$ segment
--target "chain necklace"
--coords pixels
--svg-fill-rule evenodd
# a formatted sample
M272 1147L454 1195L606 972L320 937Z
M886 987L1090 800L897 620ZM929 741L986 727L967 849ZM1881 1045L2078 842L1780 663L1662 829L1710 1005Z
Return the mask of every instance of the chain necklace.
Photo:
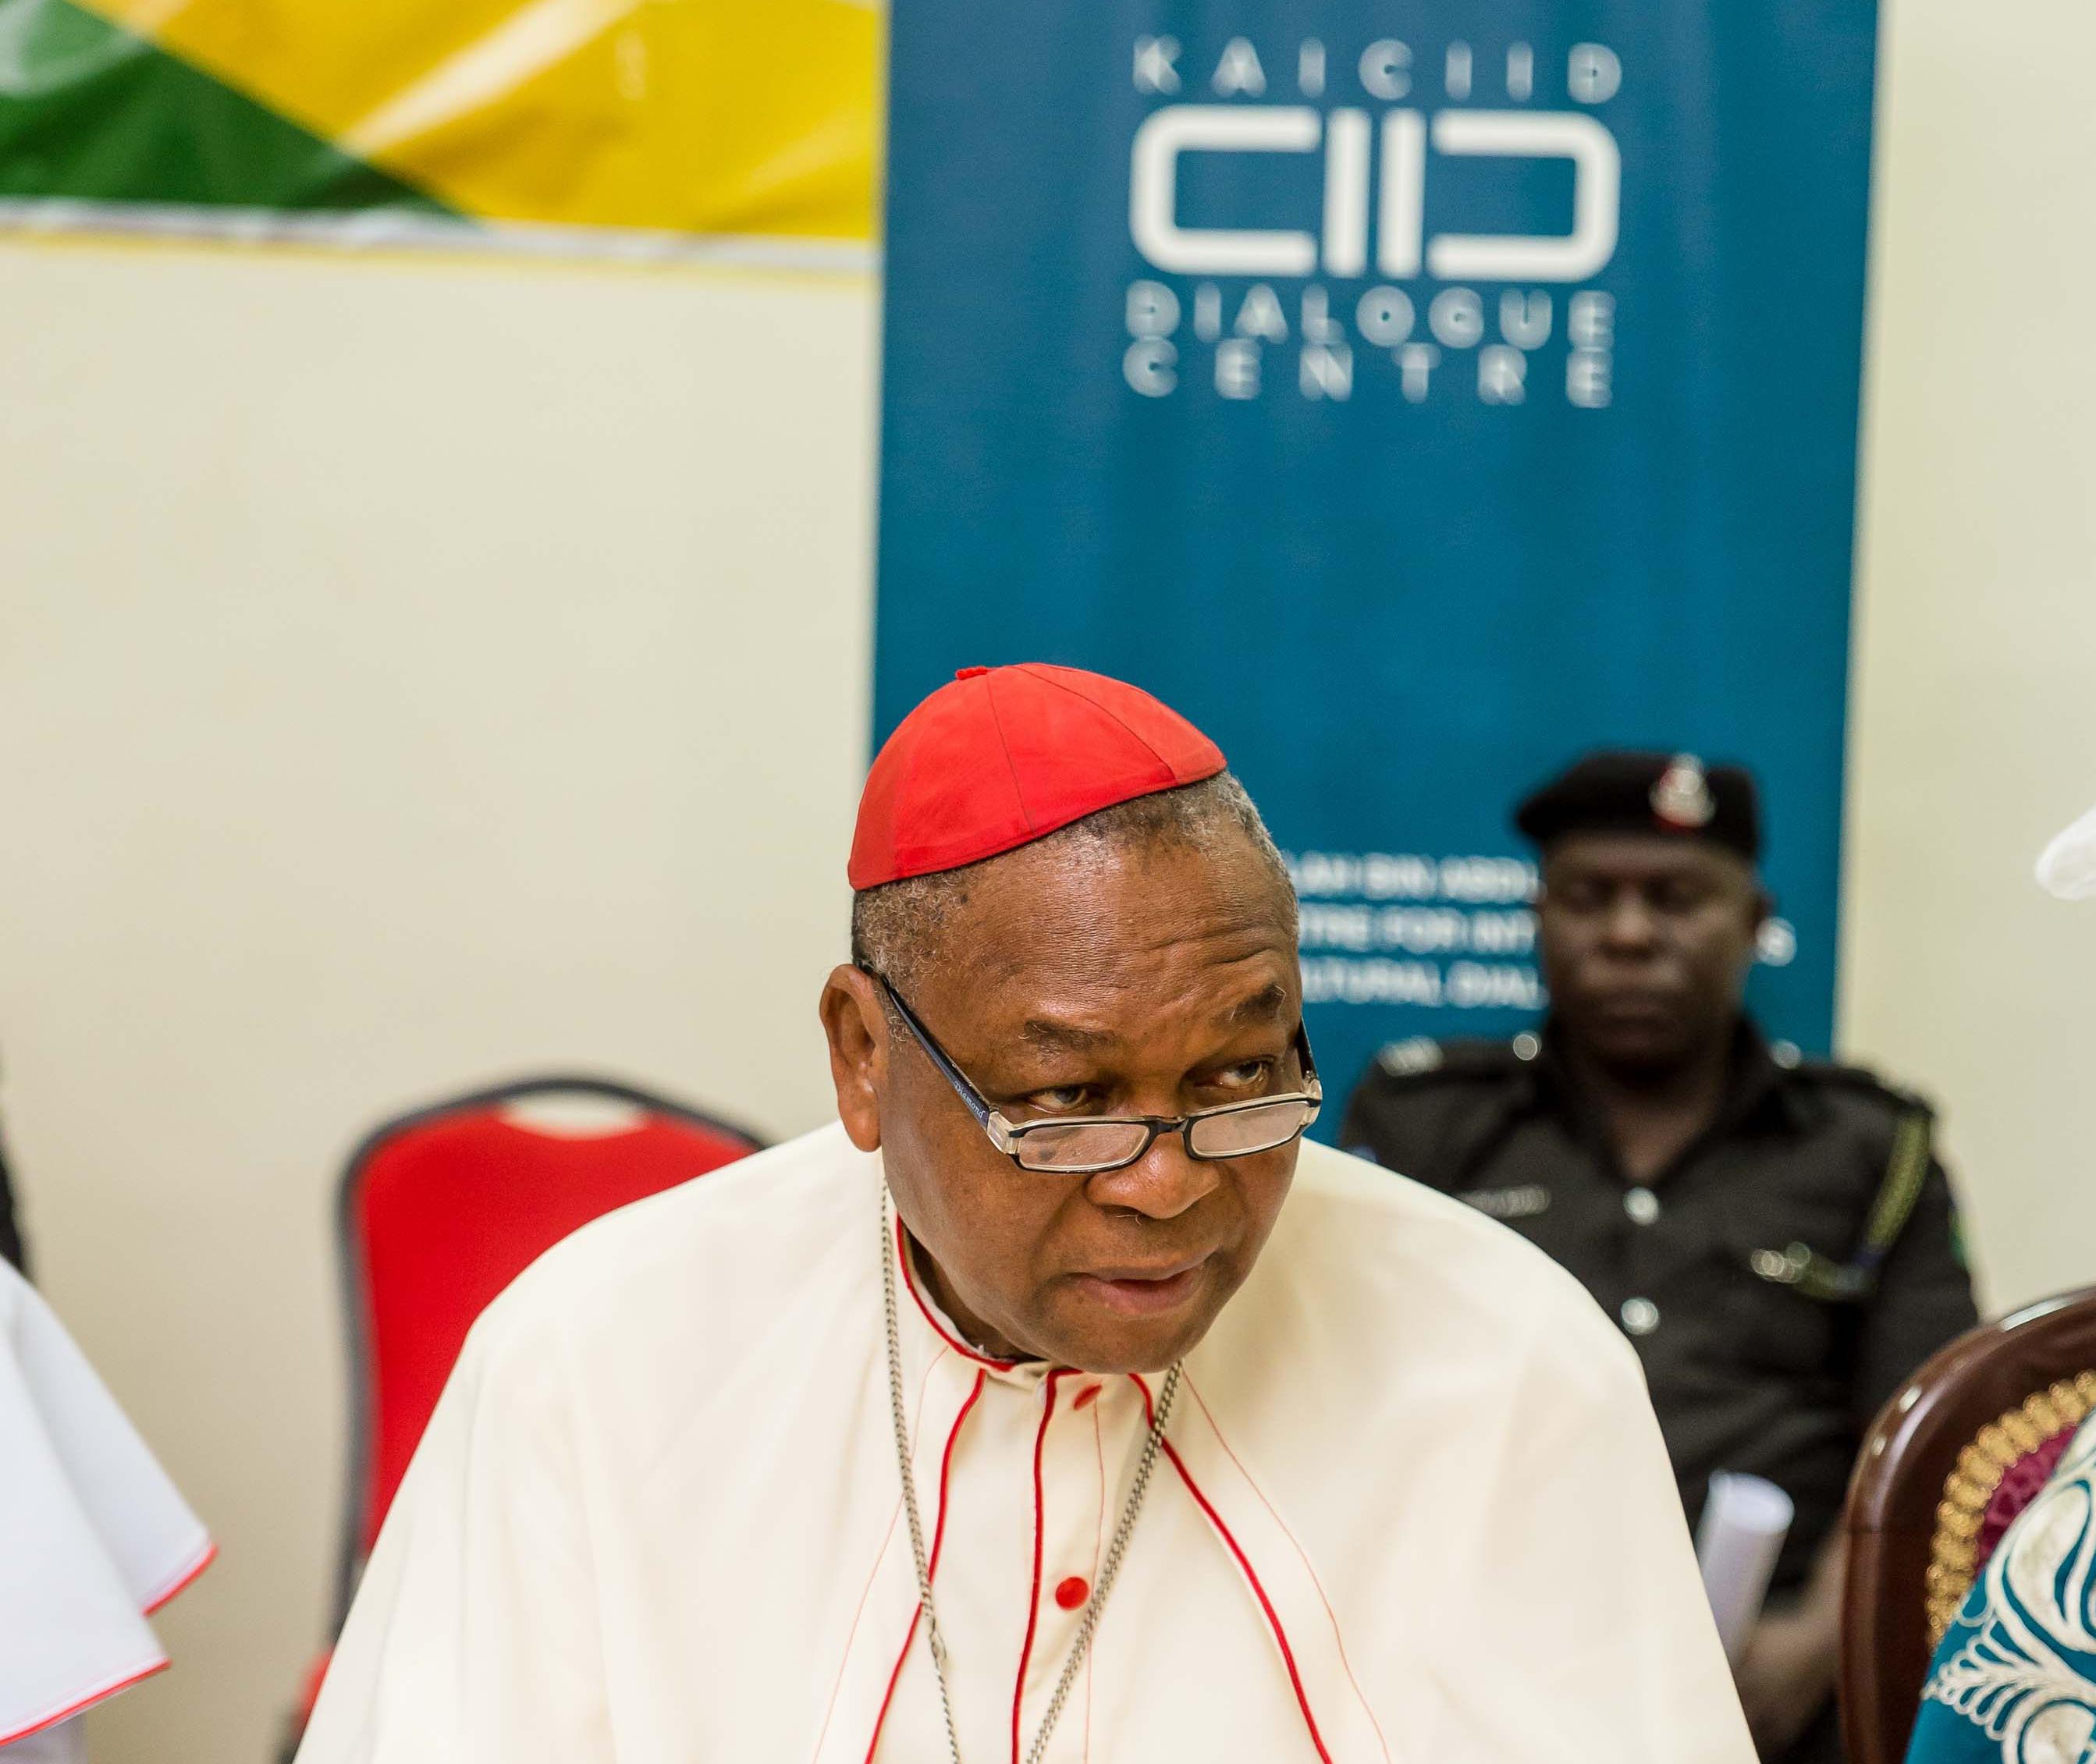
M930 1572L915 1490L904 1399L895 1271L898 1246L891 1231L887 1190L884 1183L880 1196L881 1244L889 1380L902 1487L929 1651L939 1690L952 1764L962 1763L947 1674L948 1654L936 1613ZM1025 1764L1041 1764L1053 1730L1083 1665L1133 1530L1151 1477L1183 1369L1183 1362L1174 1362L1162 1382L1125 1506L1084 1609L1070 1651Z

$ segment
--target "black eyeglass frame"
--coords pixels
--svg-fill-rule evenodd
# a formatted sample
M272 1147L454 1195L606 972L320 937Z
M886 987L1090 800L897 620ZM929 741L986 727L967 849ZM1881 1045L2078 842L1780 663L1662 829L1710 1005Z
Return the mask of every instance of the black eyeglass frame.
M1321 1111L1322 1090L1304 1024L1299 1020L1290 1044L1301 1064L1303 1089L1217 1106L1174 1118L1145 1116L1057 1116L1015 1124L993 1107L946 1052L886 976L871 968L862 968L880 987L917 1042L984 1130L993 1145L1029 1175L1094 1175L1126 1168L1140 1161L1164 1133L1178 1133L1188 1157L1196 1161L1223 1162L1277 1150L1302 1137ZM1043 1167L1023 1164L1018 1145L1028 1135L1050 1129L1139 1125L1146 1130L1140 1146L1129 1155L1109 1162ZM1203 1154L1194 1146L1191 1130L1196 1123L1290 1102L1308 1105L1308 1113L1293 1133L1269 1146L1219 1155Z

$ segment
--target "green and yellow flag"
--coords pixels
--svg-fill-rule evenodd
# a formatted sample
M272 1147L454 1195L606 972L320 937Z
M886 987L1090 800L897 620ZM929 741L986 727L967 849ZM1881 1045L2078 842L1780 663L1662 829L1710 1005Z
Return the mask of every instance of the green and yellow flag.
M0 223L402 242L483 242L647 255L698 252L811 264L863 262L876 229L878 78L885 15L862 0L0 0Z

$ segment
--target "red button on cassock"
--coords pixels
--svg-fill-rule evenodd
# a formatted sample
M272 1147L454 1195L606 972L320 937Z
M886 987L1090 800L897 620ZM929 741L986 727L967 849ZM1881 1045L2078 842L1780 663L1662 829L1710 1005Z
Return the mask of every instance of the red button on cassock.
M1085 1387L1076 1395L1072 1404L1073 1409L1082 1409L1094 1400L1099 1394L1100 1386L1095 1384Z
M1055 1589L1054 1596L1059 1606L1067 1611L1073 1611L1083 1605L1088 1598L1090 1589L1087 1582L1082 1578L1072 1576L1060 1582Z

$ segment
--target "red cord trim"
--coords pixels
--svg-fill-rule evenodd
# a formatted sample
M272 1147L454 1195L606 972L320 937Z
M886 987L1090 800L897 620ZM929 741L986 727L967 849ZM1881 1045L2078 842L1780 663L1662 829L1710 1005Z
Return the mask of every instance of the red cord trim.
M927 1567L928 1578L936 1578L948 1509L947 1491L954 1447L964 1422L981 1393L987 1374L979 1372L972 1390L957 1416L942 1455L939 1500L939 1514ZM914 1611L904 1641L893 1668L866 1755L866 1764L872 1764L901 1674L923 1615L921 1600Z
M1299 1707L1315 1749L1323 1764L1333 1763L1315 1722L1292 1651L1276 1610L1244 1551L1196 1482L1175 1447L1167 1439L1161 1442L1162 1449L1193 1498L1232 1553L1252 1588L1279 1648ZM1128 1374L1142 1394L1146 1414L1154 1414L1149 1388L1138 1374Z
M928 1565L928 1578L935 1578L941 1549L948 1509L947 1494L954 1451L963 1422L979 1398L985 1383L985 1374L979 1373L969 1395L960 1409L942 1456L940 1490L940 1504L933 1540Z
M866 1764L872 1763L899 1679L922 1617L921 1601L913 1613L902 1648L892 1670L867 1751Z
M908 1254L904 1226L898 1215L896 1223L897 1251L906 1286L925 1321L949 1347L967 1359L982 1366L1008 1370L1023 1362L995 1358L976 1351L945 1328L918 1290Z
M1167 1440L1162 1446L1185 1484L1232 1552L1251 1585L1281 1650L1299 1706L1315 1748L1323 1764L1333 1764L1311 1711L1292 1651L1276 1612L1244 1552L1194 1480L1176 1449Z
M152 1596L144 1605L143 1613L149 1618L169 1603L197 1579L216 1559L219 1549L215 1543L207 1539L201 1553L177 1574L164 1590Z
M87 1693L77 1701L55 1713L40 1718L26 1727L8 1733L0 1734L0 1747L9 1746L76 1717L97 1704L118 1694L168 1667L169 1661L165 1657L140 1669L133 1669Z
M1020 1764L1020 1727L1024 1679L1037 1628L1041 1596L1044 1520L1042 1465L1046 1434L1054 1413L1057 1382L1065 1373L1055 1370L1047 1375L1045 1402L1033 1456L1034 1529L1032 1583L1026 1630L1015 1681L1012 1715L1012 1764Z
M1387 1742L1373 1708L1358 1682L1347 1657L1336 1614L1308 1554L1221 1433L1220 1427L1188 1373L1185 1377L1186 1386L1204 1415L1216 1439L1296 1552L1320 1597L1332 1628L1335 1644L1344 1670L1377 1736L1386 1762L1391 1757Z

